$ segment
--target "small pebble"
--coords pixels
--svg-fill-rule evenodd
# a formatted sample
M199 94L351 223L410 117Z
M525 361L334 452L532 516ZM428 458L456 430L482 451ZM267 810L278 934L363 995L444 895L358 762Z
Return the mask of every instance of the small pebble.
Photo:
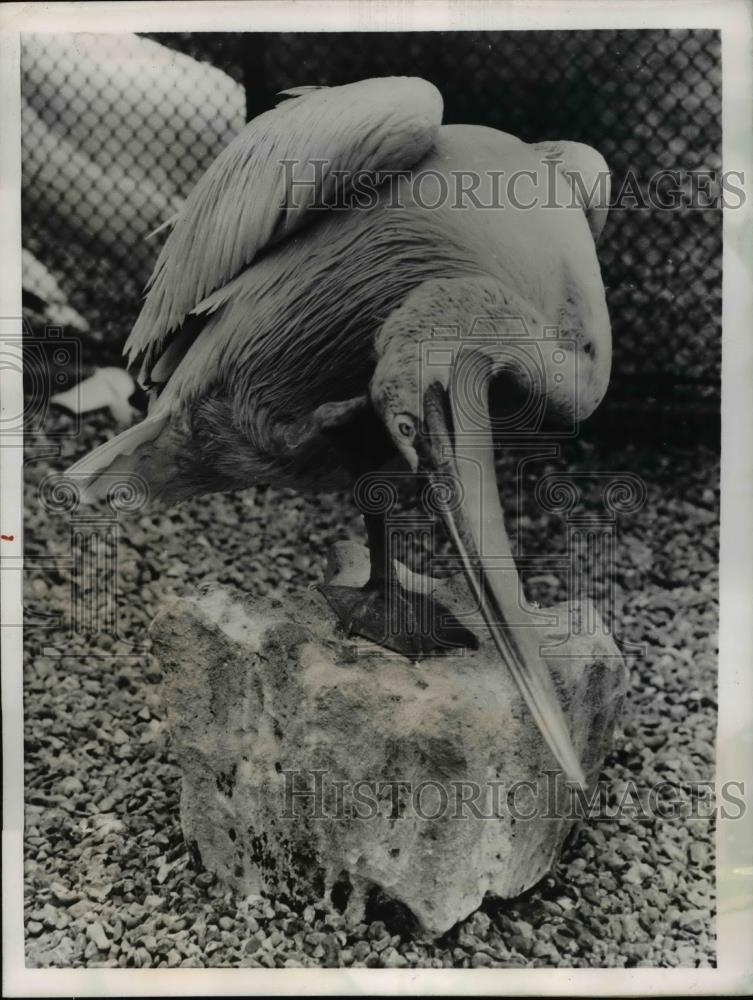
M362 940L358 940L353 947L353 954L356 961L364 961L371 949L368 943Z
M106 934L102 925L99 921L95 921L87 926L87 936L97 949L104 951L110 949L110 942Z

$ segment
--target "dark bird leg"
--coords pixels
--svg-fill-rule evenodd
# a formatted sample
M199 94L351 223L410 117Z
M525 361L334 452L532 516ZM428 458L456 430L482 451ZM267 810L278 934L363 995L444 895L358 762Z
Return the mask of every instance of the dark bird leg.
M320 588L340 620L347 633L360 635L401 654L413 658L426 654L444 652L463 646L477 648L477 638L458 622L445 607L429 593L420 593L408 590L400 583L389 552L384 515L364 513L371 563L370 577L362 588L326 585Z
M326 584L319 587L348 634L357 634L408 657L448 650L462 646L477 648L477 638L459 623L430 593L422 594L407 590L400 584L387 544L387 526L383 514L363 512L370 555L370 576L362 588ZM395 449L382 424L368 405L357 412L357 419L338 421L327 429L331 438L336 441L354 481L388 461Z

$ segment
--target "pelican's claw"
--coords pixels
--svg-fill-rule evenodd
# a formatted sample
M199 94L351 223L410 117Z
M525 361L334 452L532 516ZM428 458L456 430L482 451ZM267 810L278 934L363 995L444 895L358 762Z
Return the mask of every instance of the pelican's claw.
M369 584L362 588L320 584L319 589L335 612L347 634L361 636L410 658L445 652L461 647L478 648L478 641L474 634L462 625L446 608L433 598L406 590L395 581L387 588Z

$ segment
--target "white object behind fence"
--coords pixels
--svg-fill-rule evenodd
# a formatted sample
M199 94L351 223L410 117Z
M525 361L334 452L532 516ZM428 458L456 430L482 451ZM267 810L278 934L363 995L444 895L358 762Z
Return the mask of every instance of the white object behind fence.
M244 88L219 69L134 34L71 34L23 35L21 53L23 154L22 187L25 213L51 215L56 225L70 226L78 236L102 242L118 253L143 258L146 278L159 245L143 239L173 213L209 163L229 143L245 122Z

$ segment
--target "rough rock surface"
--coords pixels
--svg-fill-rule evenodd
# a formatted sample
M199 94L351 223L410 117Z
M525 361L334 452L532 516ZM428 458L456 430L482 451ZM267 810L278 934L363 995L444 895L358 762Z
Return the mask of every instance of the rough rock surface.
M599 504L605 478L621 468L643 476L649 493L646 508L621 522L612 579L600 575L586 583L585 592L601 603L607 587L614 587L614 619L622 640L643 644L645 656L632 658L630 687L600 779L600 797L590 819L576 824L551 872L526 894L509 901L488 895L481 908L438 940L417 940L374 894L362 923L352 925L325 903L289 908L279 897L251 896L241 900L188 857L180 824L180 771L168 741L161 669L143 641L161 602L193 594L203 580L291 601L307 584L322 580L329 550L339 538L362 539L359 511L344 495L303 497L290 491L256 490L198 498L172 510L138 514L120 533L118 554L119 634L71 635L68 614L71 585L89 593L86 569L75 563L69 570L52 560L69 552L70 518L52 517L38 499L39 483L118 431L108 410L96 411L77 434L73 416L50 408L50 430L66 439L65 459L36 451L32 440L26 473L24 734L26 808L24 841L27 967L216 968L251 967L465 969L483 962L495 968L707 968L716 964L716 808L711 801L701 821L689 797L694 786L713 783L716 739L719 473L714 451L699 442L686 451L670 441L660 452L624 427L625 444L579 436L544 464L544 473L590 471L583 491L587 504ZM517 555L548 555L566 551L564 519L535 505L536 476L524 482L519 501L502 489L509 529L518 537ZM562 572L543 576L539 566L520 561L526 592L545 608L565 599L570 585ZM646 817L630 805L658 785L683 808ZM498 455L499 482L513 478L516 458L504 451ZM86 935L90 923L100 922L111 944L104 952ZM60 613L58 626L34 627L31 615ZM112 326L93 323L113 349ZM744 824L732 823L740 844Z
M164 608L151 631L164 673L171 743L183 775L181 807L184 834L205 867L241 894L268 893L290 900L312 899L333 892L359 920L366 894L375 887L408 907L423 931L437 936L478 908L486 892L509 899L532 887L552 867L572 822L572 798L558 777L544 773L555 766L497 652L483 638L478 652L412 662L363 640L344 637L326 603L316 590L303 591L295 602L250 598L231 588L217 587ZM576 632L581 606L562 604L546 610L558 622L544 633L559 647L547 657L590 782L598 777L626 688L626 669L610 636L568 634L568 614ZM366 550L343 543L332 552L327 581L358 586L367 574ZM470 603L458 578L439 584L438 595L451 611L461 613Z

